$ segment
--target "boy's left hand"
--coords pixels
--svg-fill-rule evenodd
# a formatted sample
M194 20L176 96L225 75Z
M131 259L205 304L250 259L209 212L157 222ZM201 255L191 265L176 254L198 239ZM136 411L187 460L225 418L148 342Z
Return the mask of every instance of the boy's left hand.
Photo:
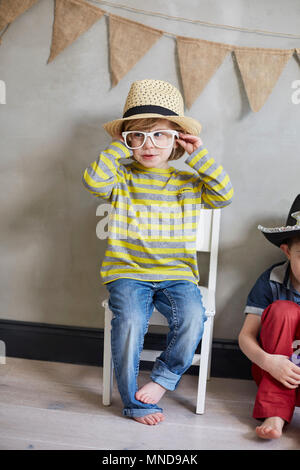
M202 145L203 145L203 143L200 137L191 135L192 134L187 134L179 133L179 137L180 138L176 139L176 142L183 147L188 154L192 154L196 149Z

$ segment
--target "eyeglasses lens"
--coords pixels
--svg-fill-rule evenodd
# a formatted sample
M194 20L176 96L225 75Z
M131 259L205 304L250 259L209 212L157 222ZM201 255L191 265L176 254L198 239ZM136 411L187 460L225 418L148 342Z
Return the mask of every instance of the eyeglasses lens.
M153 132L152 135L153 142L157 147L162 148L167 148L171 146L173 142L173 133L166 131ZM145 139L145 133L141 132L131 131L133 132L128 133L126 137L126 143L128 147L134 149L143 146Z

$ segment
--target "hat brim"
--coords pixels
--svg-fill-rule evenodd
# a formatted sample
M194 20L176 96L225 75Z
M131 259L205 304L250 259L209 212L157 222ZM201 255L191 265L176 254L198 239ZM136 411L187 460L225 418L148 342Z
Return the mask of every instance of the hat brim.
M282 232L278 233L272 233L262 232L266 239L273 244L278 247L282 244L288 239L300 235L300 228L299 230L295 230Z
M186 133L194 135L198 135L202 128L201 124L196 120L190 117L186 116L163 115L159 114L151 113L144 113L142 114L136 114L130 117L117 119L103 124L104 129L113 137L117 136L121 134L122 125L126 120L141 119L150 118L165 119L175 123L181 126Z

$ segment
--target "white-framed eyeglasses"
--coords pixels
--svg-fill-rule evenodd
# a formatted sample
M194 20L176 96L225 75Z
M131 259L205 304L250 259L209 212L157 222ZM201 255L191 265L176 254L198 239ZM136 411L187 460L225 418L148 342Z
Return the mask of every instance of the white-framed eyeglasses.
M174 142L174 137L179 138L179 133L174 130L157 130L150 132L134 131L130 131L122 132L123 137L126 145L129 149L137 149L142 147L145 143L148 136L150 137L154 145L159 148L168 148L172 146Z

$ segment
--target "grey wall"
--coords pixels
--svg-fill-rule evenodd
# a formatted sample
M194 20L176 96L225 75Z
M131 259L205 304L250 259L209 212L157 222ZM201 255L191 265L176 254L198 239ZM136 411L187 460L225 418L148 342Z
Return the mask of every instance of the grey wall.
M164 36L113 90L108 69L107 18L103 18L51 63L46 65L50 50L54 5L50 0L41 1L14 22L5 34L0 50L0 79L5 81L7 89L7 104L0 106L1 158L1 269L0 298L1 318L8 319L92 327L103 327L103 309L99 303L107 294L106 288L100 284L99 270L107 241L96 238L96 209L99 203L83 187L81 181L82 172L110 141L101 126L103 122L120 116L132 80L154 78L169 81L181 89L174 38ZM287 64L270 98L260 112L254 113L250 110L238 70L230 54L188 113L203 123L202 138L209 151L229 171L235 190L235 200L222 214L215 337L235 339L243 321L243 309L247 294L257 276L272 263L282 259L280 252L266 241L256 228L258 223L272 226L284 222L292 201L299 191L299 122L300 106L292 103L292 82L300 77L299 63L293 58ZM126 0L127 5L179 16L202 19L213 22L267 30L300 33L300 5L298 0L274 1L261 0L199 1L173 0L169 2ZM251 34L176 22L103 6L104 10L177 34L250 47L299 48L300 40Z

